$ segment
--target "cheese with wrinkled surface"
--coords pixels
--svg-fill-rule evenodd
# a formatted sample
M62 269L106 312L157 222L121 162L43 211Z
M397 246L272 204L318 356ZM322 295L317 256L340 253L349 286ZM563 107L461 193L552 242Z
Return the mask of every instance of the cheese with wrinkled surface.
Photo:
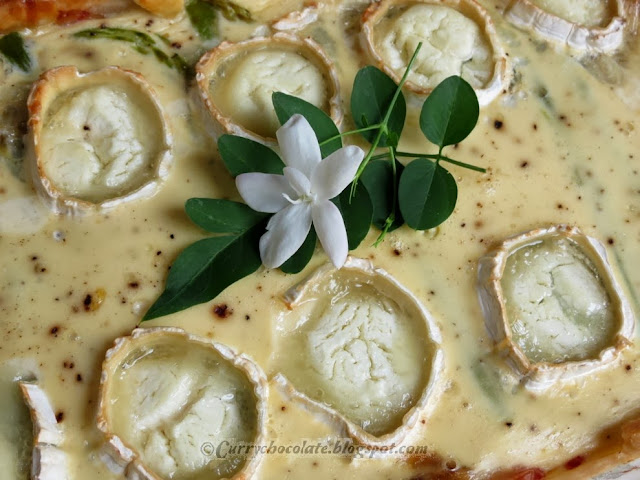
M484 87L492 75L493 65L490 48L479 27L475 22L456 10L446 6L427 4L416 4L394 18L385 21L378 27L381 31L377 34L379 52L385 63L401 77L419 43L423 43L412 70L408 79L422 87L434 87L450 75L460 75L474 87L479 88Z
M513 338L531 361L556 363L596 358L601 351L615 343L613 338L619 325L606 288L594 264L575 242L561 237L551 237L538 243L523 246L509 255L501 283L504 293L508 321L512 330Z
M217 354L198 346L179 343L165 345L159 344L148 350L139 352L138 359L133 353L119 369L115 381L107 391L111 422L115 434L138 451L145 465L166 478L178 479L227 478L241 468L244 462L242 457L219 458L202 450L204 445L216 445L222 441L250 443L256 431L256 413L251 404L253 396L251 384L243 374Z
M280 125L271 101L273 92L281 92L301 98L321 109L327 105L327 83L321 71L308 59L296 52L288 49L265 48L258 51L245 53L229 61L224 77L212 85L212 95L216 104L224 114L230 117L236 123L253 132L266 137L275 137L275 133Z
M517 70L512 89L481 110L478 126L457 148L447 147L443 152L458 160L488 167L486 175L446 165L459 183L458 207L432 237L403 227L389 234L382 246L372 247L379 232L373 230L353 255L370 259L415 293L433 315L442 333L445 390L431 410L423 414L403 445L426 445L432 453L481 472L524 465L547 469L561 465L596 446L610 446L600 432L634 414L640 397L640 350L637 336L617 361L576 384L568 383L534 396L514 383L507 367L491 356L492 348L475 295L476 263L492 244L514 234L550 224L571 223L604 242L637 314L638 308L640 241L640 190L638 106L640 102L640 42L633 36L625 48L625 63L606 56L607 69L583 61L588 70L566 54L530 41L527 33L514 29L500 17L503 1L480 0L495 21L497 30ZM101 23L143 29L139 14L63 28L45 28L31 34L31 47L41 69L75 63L84 72L115 63L142 72L156 90L169 119L175 140L176 162L167 181L153 198L128 204L108 214L78 219L50 216L28 233L3 228L0 237L0 364L16 357L32 358L41 367L41 382L57 412L62 412L70 469L78 479L116 480L97 455L103 437L94 424L101 359L114 338L130 332L163 288L168 267L183 248L207 234L189 223L183 212L184 202L191 196L240 200L232 181L216 154L214 142L203 132L197 112L187 101L181 74L119 42L71 39L67 32ZM311 266L298 276L262 270L227 289L213 302L152 322L147 325L175 325L234 347L250 355L271 376L290 352L274 352L278 316L287 311L279 295L327 257L318 252ZM400 453L385 460L364 458L348 463L343 456L265 456L256 479L303 478L405 479L415 477L426 467L414 467ZM330 2L319 11L319 21L301 33L313 36L338 64L343 98L348 101L353 78L363 59L357 49L355 14L364 2L354 2L347 11ZM337 433L306 410L295 407L271 389L268 438L281 443L336 437ZM181 43L180 53L195 61L197 46L184 16L171 23L157 18L149 28ZM34 195L30 186L14 174L12 159L0 161L0 203ZM437 153L418 130L418 107L411 104L399 149ZM0 99L25 97L6 94L38 76L0 70ZM223 22L223 34L247 38L257 26ZM107 295L98 310L85 311L82 301L100 287ZM213 305L227 305L232 313L222 320L213 313ZM355 135L344 142L362 142Z
M157 151L157 144L161 135L153 128L154 122L150 122L146 112L134 103L127 92L103 85L62 94L51 107L46 119L41 139L44 173L57 187L69 195L88 200L99 201L120 195L139 185L150 176Z

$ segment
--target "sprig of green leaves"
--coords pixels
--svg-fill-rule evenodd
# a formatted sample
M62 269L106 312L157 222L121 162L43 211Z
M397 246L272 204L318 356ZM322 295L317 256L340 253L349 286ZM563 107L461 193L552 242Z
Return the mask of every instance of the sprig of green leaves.
M31 67L31 59L24 43L22 36L16 31L0 37L0 53L12 64L16 66L26 73L30 71Z
M163 49L159 47L158 43L153 37L146 33L140 31L115 27L102 27L98 28L86 29L74 33L73 36L77 38L92 39L107 39L116 41L120 41L132 44L132 48L142 54L152 54L159 61L168 67L176 70L184 74L187 78L191 77L193 73L193 69L183 57L176 53L171 55L166 53ZM164 45L168 42L164 37L159 37Z
M397 151L405 121L407 104L401 89L419 50L419 46L398 86L382 71L372 66L364 67L355 77L351 102L351 109L357 129L342 133L326 113L304 100L282 93L274 93L272 99L275 111L281 124L286 123L293 114L302 114L313 127L324 158L342 147L342 137L360 134L371 144L352 183L333 200L344 219L350 251L357 248L367 235L371 224L381 230L376 244L382 241L386 233L406 224L417 231L434 228L446 220L454 210L457 199L457 185L454 178L440 163L446 162L480 172L485 169L451 159L442 153L444 148L463 141L475 127L479 113L478 101L472 87L459 76L449 77L434 89L421 107L420 128L427 139L438 147L438 154L425 154ZM186 248L175 261L170 271L165 291L142 319L147 320L178 311L212 299L228 286L256 271L261 264L258 245L270 215L253 211L246 205L226 200L204 199L190 199L185 206L186 213L192 221L206 231L222 235L201 240ZM224 134L218 141L218 148L223 161L232 176L252 172L283 174L284 163L275 151L250 139ZM297 273L304 269L312 257L317 243L317 236L313 227L302 246L280 269L286 273ZM413 158L405 167L397 158Z

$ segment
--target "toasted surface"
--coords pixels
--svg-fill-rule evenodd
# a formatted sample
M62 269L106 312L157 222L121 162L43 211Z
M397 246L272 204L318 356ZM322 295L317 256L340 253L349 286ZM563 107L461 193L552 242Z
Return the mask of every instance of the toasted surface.
M134 0L138 5L152 13L166 17L172 17L180 13L184 8L184 0Z

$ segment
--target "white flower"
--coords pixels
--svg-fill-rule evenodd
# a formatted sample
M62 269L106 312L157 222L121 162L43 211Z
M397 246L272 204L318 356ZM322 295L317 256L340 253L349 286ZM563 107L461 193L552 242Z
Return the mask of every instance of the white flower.
M356 146L343 147L322 160L319 144L312 128L303 115L294 115L276 133L285 167L282 175L259 173L245 173L237 176L236 185L244 201L254 210L267 213L275 213L268 223L266 232L261 238L259 244L261 258L264 265L270 268L278 268L298 250L306 238L313 223L321 244L333 264L339 269L344 263L348 253L348 244L345 226L340 211L330 200L344 190L351 182L364 156L363 150Z

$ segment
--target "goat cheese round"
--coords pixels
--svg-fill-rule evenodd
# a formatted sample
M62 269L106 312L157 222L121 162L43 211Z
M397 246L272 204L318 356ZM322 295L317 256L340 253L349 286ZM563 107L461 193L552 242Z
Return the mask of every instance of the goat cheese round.
M521 247L508 257L502 281L507 314L515 342L520 346L531 361L556 363L591 358L611 344L617 324L608 294L593 263L573 241L560 237L551 237L536 243Z
M412 6L396 17L380 24L378 36L379 52L384 62L399 75L402 75L419 43L424 42L407 80L424 87L432 88L448 77L454 75L460 75L476 89L485 86L493 74L493 61L490 47L478 25L472 20L456 10L446 6L427 4L418 4Z
M146 128L145 112L138 108L125 91L105 85L100 85L67 94L52 106L53 110L46 121L41 140L43 153L46 159L43 163L45 174L59 188L71 195L91 201L100 201L123 192L140 184L152 175L152 162L158 140L155 129Z
M222 110L244 127L263 136L273 137L280 125L272 104L272 93L281 92L301 98L321 109L327 104L327 85L322 73L311 61L293 50L276 48L267 48L247 53L235 61L225 79L219 83L219 89L214 94L217 102Z

